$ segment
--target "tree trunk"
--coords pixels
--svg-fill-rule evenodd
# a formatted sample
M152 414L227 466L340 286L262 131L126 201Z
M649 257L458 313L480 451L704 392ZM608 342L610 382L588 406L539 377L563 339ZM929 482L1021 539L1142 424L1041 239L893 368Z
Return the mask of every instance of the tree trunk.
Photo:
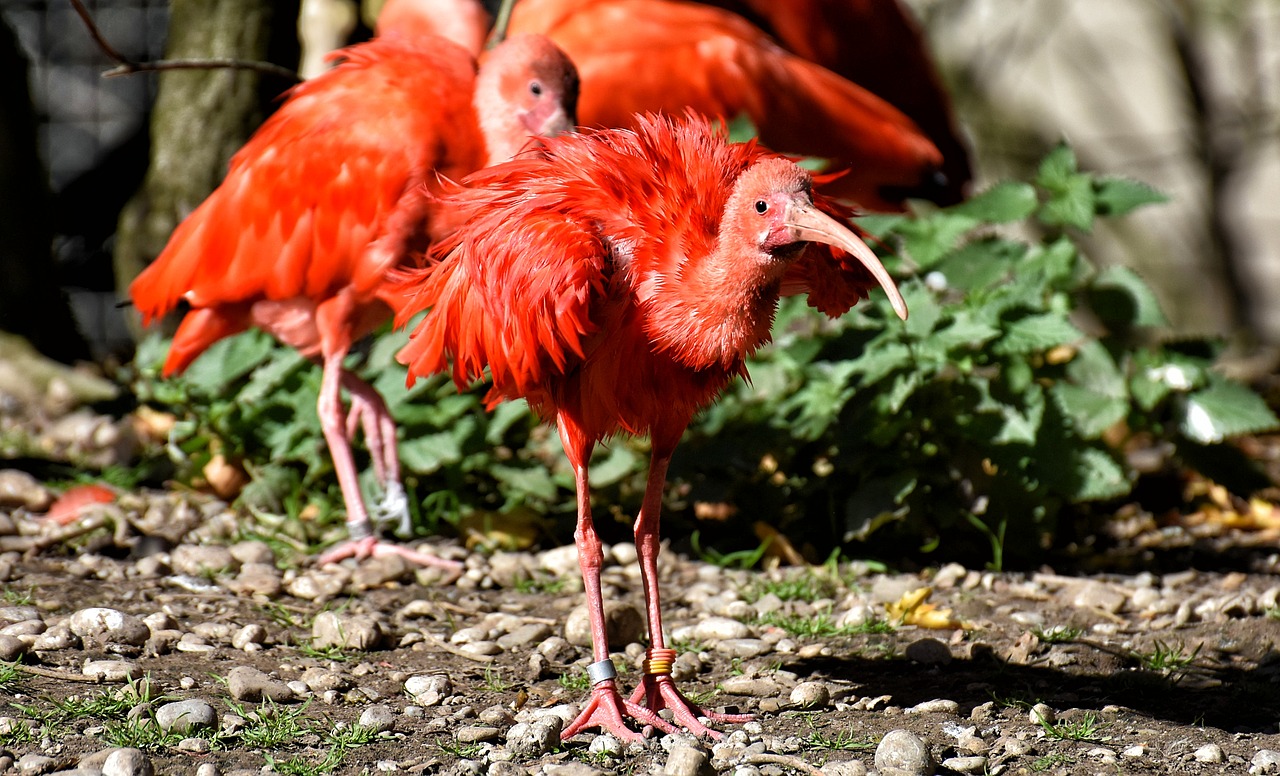
M52 226L47 178L37 150L36 124L28 84L27 63L14 32L0 16L0 329L21 335L47 356L67 362L89 358L88 346L76 326L70 307L61 291L52 254Z
M121 212L114 254L116 285L123 297L132 279L163 249L172 230L222 181L231 157L260 123L273 98L291 85L249 69L215 68L162 70L151 120L152 151L148 172L141 187ZM169 32L165 58L171 60L221 58L265 62L275 54L277 62L296 63L296 23L298 3L267 0L174 0L170 7ZM136 314L130 316L131 327L138 331Z

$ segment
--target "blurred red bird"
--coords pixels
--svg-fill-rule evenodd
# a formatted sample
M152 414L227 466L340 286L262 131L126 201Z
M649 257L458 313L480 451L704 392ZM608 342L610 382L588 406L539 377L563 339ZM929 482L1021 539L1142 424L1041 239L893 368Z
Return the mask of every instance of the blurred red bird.
M818 65L789 52L754 25L735 13L685 0L521 0L512 13L510 31L548 35L576 63L582 80L578 120L587 127L633 127L635 114L648 111L678 114L688 106L707 116L732 119L744 114L756 125L761 142L773 150L831 160L831 168L846 174L822 186L823 193L851 199L868 210L900 210L906 196L941 197L939 171L944 159L935 146L908 117L880 97Z
M936 196L930 197L939 204L952 204L962 199L972 176L967 146L961 139L949 98L920 26L901 0L701 0L706 4L718 6L742 15L768 33L786 49L853 82L884 99L909 117L939 149L943 158Z
M437 175L455 178L515 154L534 135L553 135L573 128L577 78L572 64L556 46L540 36L514 36L491 52L479 71L469 52L443 38L414 39L400 34L385 34L369 42L341 50L337 67L291 90L286 101L233 158L225 181L176 229L164 251L132 284L129 292L145 323L164 315L184 300L190 308L177 330L164 367L165 376L180 372L215 341L255 325L321 363L323 372L318 411L345 502L350 540L321 556L321 562L395 552L419 564L457 565L376 539L359 488L350 442L357 426L363 427L376 474L385 491L377 516L398 519L402 535L409 530L407 500L400 482L395 426L383 400L372 387L342 366L352 344L392 316L384 283L387 272L438 232L441 213L432 205L429 190L439 186ZM344 419L340 391L345 386L352 402Z
M544 148L474 174L441 195L462 224L435 247L438 265L404 275L405 319L416 309L430 309L397 357L409 366L410 379L443 371L451 357L453 378L460 387L490 371L489 404L523 397L545 418L554 420L575 475L578 506L576 541L590 615L594 662L589 673L595 685L589 705L563 733L565 738L594 725L626 739L639 738L624 722L625 716L669 732L676 728L657 714L668 707L678 724L698 734L718 735L697 720L741 721L745 717L708 714L681 696L669 674L675 651L665 646L657 578L658 528L662 492L671 455L695 412L713 400L733 378L745 375L744 358L768 341L779 295L806 293L811 304L831 316L842 314L877 284L884 288L899 316L907 317L903 299L874 253L839 219L848 212L813 192L810 174L787 159L752 144L731 144L706 120L692 114L680 120L641 115L634 131L616 129L546 140ZM619 432L651 437L652 457L646 492L634 530L646 600L650 646L644 679L629 700L620 697L609 661L600 585L601 545L592 522L587 467L594 445Z

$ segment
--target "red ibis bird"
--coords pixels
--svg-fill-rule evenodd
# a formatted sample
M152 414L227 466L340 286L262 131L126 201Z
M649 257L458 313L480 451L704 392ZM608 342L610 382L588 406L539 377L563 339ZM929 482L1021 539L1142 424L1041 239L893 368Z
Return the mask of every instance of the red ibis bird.
M902 297L875 254L840 220L848 212L812 190L811 174L787 159L752 144L731 144L709 121L691 114L678 120L647 115L636 118L635 130L615 129L555 138L509 162L479 171L441 195L461 225L433 249L437 264L402 274L403 317L418 309L430 309L398 355L413 378L451 369L458 386L490 374L489 404L524 397L541 416L554 421L575 475L578 504L576 543L589 611L593 646L592 699L562 736L597 726L628 740L636 738L625 717L670 732L676 728L657 714L669 707L677 724L698 734L718 735L697 718L734 722L744 717L708 714L682 696L669 675L675 651L665 646L657 574L660 504L671 454L696 411L712 401L733 378L745 375L744 359L768 340L778 301L783 294L807 294L809 302L827 315L841 315L877 284L885 289L899 317L908 314ZM643 680L628 699L620 695L609 660L600 584L601 544L592 522L587 466L595 444L622 432L651 437L652 455L645 494L634 528L647 611L650 646Z
M573 128L578 78L572 64L556 46L542 36L513 36L489 53L478 73L472 54L444 38L416 39L386 32L372 41L340 50L338 66L291 90L286 101L233 158L226 179L174 232L165 250L129 287L133 302L146 322L161 317L183 302L189 307L177 330L163 370L166 376L180 372L215 341L255 325L319 362L323 369L318 412L344 498L350 540L322 555L321 562L393 552L421 564L457 565L376 538L360 491L350 442L358 426L364 431L376 475L385 492L377 516L399 520L401 534L409 531L407 501L400 481L395 426L384 401L372 387L342 365L352 344L392 316L384 281L389 271L422 245L440 215L429 195L441 176L455 178L515 154L534 135L553 135ZM350 393L350 411L344 416L340 389Z
M629 127L640 112L678 113L689 107L704 115L728 119L746 114L756 126L761 142L772 150L826 159L846 174L822 186L823 193L852 199L862 207L877 210L900 210L906 196L937 197L943 159L937 148L906 115L870 91L783 48L761 30L736 13L686 0L521 0L512 11L510 31L548 35L576 63L583 83L577 112L583 127Z

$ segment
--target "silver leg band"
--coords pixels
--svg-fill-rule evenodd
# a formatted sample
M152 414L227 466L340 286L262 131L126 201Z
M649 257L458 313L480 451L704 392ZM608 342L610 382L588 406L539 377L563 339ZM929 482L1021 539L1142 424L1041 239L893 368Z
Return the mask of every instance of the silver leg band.
M586 669L588 677L592 685L599 684L600 682L612 679L618 675L615 667L611 660L606 660L596 662L588 665Z

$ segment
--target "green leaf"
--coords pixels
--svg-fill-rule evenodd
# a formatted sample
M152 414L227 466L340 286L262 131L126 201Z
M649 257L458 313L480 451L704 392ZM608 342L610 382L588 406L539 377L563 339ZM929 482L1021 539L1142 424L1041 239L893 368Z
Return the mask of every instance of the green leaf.
M1078 502L1099 501L1121 497L1129 493L1132 488L1132 484L1121 467L1110 454L1103 450L1091 447L1072 451L1068 461L1075 485L1070 495L1071 499Z
M1141 277L1131 269L1121 266L1112 266L1100 272L1092 282L1092 307L1102 320L1110 325L1141 326L1147 327L1167 326L1168 322L1154 293Z
M282 388L286 380L298 370L312 368L319 368L299 352L290 348L278 350L275 357L253 372L247 383L237 394L237 401L251 405L272 401L271 395Z
M921 339L927 337L932 331L942 316L942 309L933 293L922 282L915 281L901 284L900 290L910 312L908 319L903 324L903 330L910 337Z
M1025 406L1021 408L1001 402L997 402L997 411L1003 421L999 430L990 440L996 444L1034 444L1045 415L1045 402L1043 390L1037 385L1033 385L1021 397Z
M1228 437L1272 430L1279 426L1280 422L1262 398L1245 386L1220 378L1212 378L1210 386L1189 396L1184 409L1181 425L1182 432L1191 440L1206 444L1220 442Z
M843 541L864 540L882 526L906 515L908 509L904 502L916 487L917 479L914 473L903 471L868 481L853 493L846 502L845 526Z
M510 495L516 496L522 500L526 497L531 496L544 501L554 501L558 494L558 487L550 472L545 466L538 464L525 468L497 464L490 466L490 473L505 486Z
M184 381L193 388L212 395L223 393L228 387L260 365L271 359L277 349L275 339L263 332L254 330L216 342L196 359L184 373Z
M632 449L625 444L618 444L608 450L608 455L602 460L597 462L593 461L590 467L590 482L593 487L606 487L612 485L630 475L639 469L642 462Z
M917 220L900 222L896 230L904 239L904 249L921 269L928 269L954 249L962 236L978 225L978 221L968 216L954 215L942 212L929 217Z
M512 426L529 418L532 413L526 401L521 399L501 403L490 413L488 425L485 432L485 442L492 447L501 444L506 433Z
M1069 383L1060 382L1051 387L1052 394L1059 407L1083 439L1095 439L1114 424L1124 419L1128 411L1128 403L1126 399L1112 396Z
M1034 212L1038 203L1035 188L1029 184L1022 182L1001 182L964 202L948 209L947 213L966 216L985 223L1008 223L1022 220Z
M1024 243L992 237L972 241L953 252L935 266L934 271L941 274L948 288L963 291L977 291L996 284L1013 272L1016 264L1026 253L1029 247Z
M1082 339L1084 335L1066 320L1063 315L1056 313L1036 314L1008 323L1003 337L994 343L993 348L996 352L1004 355L1027 354L1047 350L1053 347Z
M889 342L878 347L868 348L859 357L848 363L851 365L851 374L860 375L859 389L863 389L877 382L896 370L912 363L912 351L905 343Z
M1060 145L1046 156L1039 168L1036 183L1046 191L1047 199L1041 207L1038 216L1040 221L1049 226L1073 226L1085 231L1091 228L1095 210L1095 194L1091 175L1077 173L1076 155L1068 146Z
M981 348L984 344L1000 335L1000 329L978 319L973 311L965 309L957 312L950 324L935 331L930 339L932 343L947 352L960 348L972 350Z
M1098 215L1111 216L1124 215L1141 206L1168 202L1168 197L1147 184L1127 178L1107 176L1095 181L1095 196Z
M401 464L408 471L420 474L429 474L437 471L447 465L456 463L462 459L462 449L458 434L451 430L437 433L420 435L400 443L399 450Z

